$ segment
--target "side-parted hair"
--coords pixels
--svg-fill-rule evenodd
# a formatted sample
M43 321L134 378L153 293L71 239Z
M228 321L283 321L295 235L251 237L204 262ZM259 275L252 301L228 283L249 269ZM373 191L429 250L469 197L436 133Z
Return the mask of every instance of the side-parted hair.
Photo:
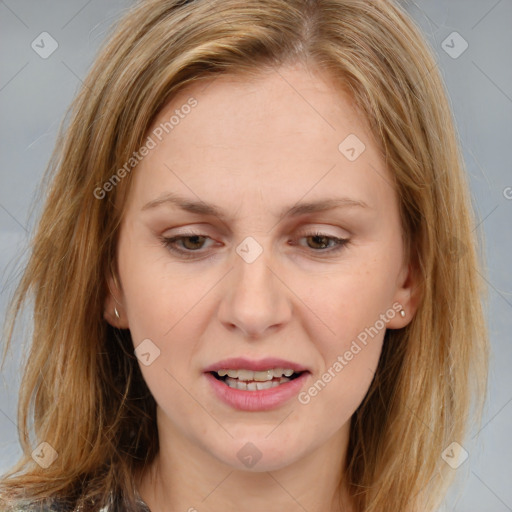
M122 510L135 510L135 476L159 451L154 400L142 377L128 330L113 329L103 318L108 276L116 273L116 249L119 227L135 166L107 193L97 193L146 141L149 128L164 105L187 84L222 74L244 74L250 76L300 61L330 75L351 98L355 107L367 120L396 186L407 256L419 273L420 306L411 322L402 329L387 331L377 372L367 395L352 418L345 474L359 512L434 510L442 501L454 472L440 457L453 440L463 444L471 421L480 421L487 383L488 340L483 309L481 242L477 237L464 163L447 94L431 48L404 8L392 0L143 0L127 11L102 49L72 106L47 170L50 181L41 218L31 242L31 256L10 305L6 328L4 362L20 312L33 300L33 332L20 392L18 421L23 457L0 481L0 495L6 504L25 498L65 497L69 505L97 512L115 494ZM46 470L35 463L30 454L43 441L59 454Z

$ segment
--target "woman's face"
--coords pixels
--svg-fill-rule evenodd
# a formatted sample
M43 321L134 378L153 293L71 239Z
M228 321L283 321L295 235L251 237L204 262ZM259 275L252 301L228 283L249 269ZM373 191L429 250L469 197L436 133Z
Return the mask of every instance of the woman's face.
M160 443L179 439L203 454L235 468L265 471L286 467L336 439L346 443L350 418L364 398L376 370L386 328L402 328L413 314L412 277L404 260L397 194L364 120L352 108L352 102L320 74L289 66L254 79L226 76L187 87L167 105L155 121L141 150L120 232L118 255L120 290L116 296L120 321L110 313L116 303L109 297L107 319L119 327L129 327L144 378L157 403ZM397 313L403 306L405 319Z

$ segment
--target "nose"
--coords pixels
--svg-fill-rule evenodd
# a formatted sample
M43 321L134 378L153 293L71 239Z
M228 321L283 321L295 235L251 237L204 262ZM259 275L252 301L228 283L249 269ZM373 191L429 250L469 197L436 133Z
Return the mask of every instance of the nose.
M233 331L238 330L247 338L260 338L283 327L290 321L292 314L292 293L285 283L285 277L271 256L271 249L264 250L252 262L250 258L244 259L242 251L234 255L234 268L228 275L223 286L221 303L218 312L220 321L227 329Z

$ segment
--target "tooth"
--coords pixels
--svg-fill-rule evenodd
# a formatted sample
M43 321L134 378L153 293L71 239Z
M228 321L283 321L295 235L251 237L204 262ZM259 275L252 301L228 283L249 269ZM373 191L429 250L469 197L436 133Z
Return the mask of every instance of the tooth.
M268 370L264 371L254 372L254 376L253 380L258 381L262 381L260 382L272 380L273 376L273 374L272 370Z
M257 382L255 383L258 390L271 389L269 388L273 387L273 382L269 380L270 381L262 382Z
M284 369L282 368L276 368L272 370L274 377L279 378L281 377L284 371Z
M253 391L264 389L269 389L290 381L290 378L294 371L290 369L275 368L264 371L256 372L249 370L230 370L222 369L217 372L220 376L227 376L225 383L230 387L235 389Z
M246 381L250 381L254 380L254 376L255 372L250 370L239 370L238 369L236 377L237 376L239 380Z
M225 380L225 383L231 388L237 388L237 381L238 380L229 378Z
M239 380L237 380L236 382L238 390L247 390L247 383Z
M257 382L253 381L249 382L242 381L235 378L229 377L225 379L225 383L231 388L236 389L247 391L253 391L274 388L282 384L290 381L290 378L282 377L278 380L270 380L262 382Z

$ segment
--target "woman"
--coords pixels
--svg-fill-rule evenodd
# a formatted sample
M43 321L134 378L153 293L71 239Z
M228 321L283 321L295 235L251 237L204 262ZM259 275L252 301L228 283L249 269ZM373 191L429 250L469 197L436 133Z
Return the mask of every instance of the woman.
M399 6L389 1L335 0L193 1L149 0L137 4L121 21L86 78L50 167L53 178L28 265L13 303L8 341L18 312L29 297L34 297L34 333L19 403L24 456L0 484L0 494L8 509L97 510L242 510L433 511L439 506L454 472L445 455L462 460L472 401L480 408L485 394L487 339L480 300L478 256L467 184L447 98L432 54L415 25ZM36 440L27 437L32 399Z

